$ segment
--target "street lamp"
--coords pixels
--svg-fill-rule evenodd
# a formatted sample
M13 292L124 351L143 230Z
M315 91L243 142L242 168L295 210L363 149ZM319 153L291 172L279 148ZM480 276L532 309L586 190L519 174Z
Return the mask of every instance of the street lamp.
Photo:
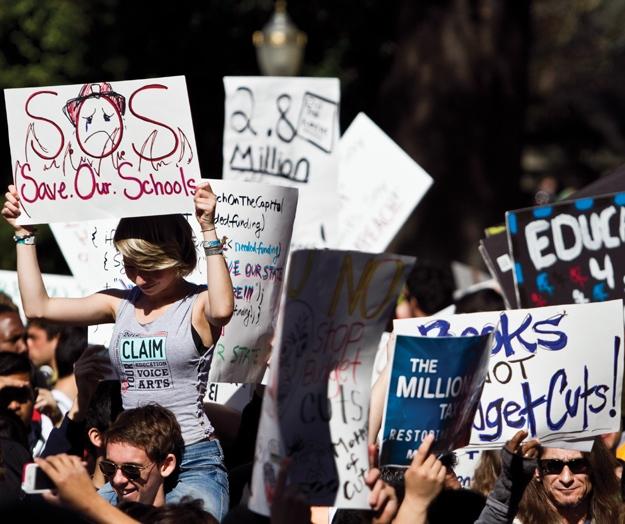
M253 42L256 48L258 64L263 75L272 76L295 76L299 71L307 38L306 33L299 31L286 12L286 0L276 0L275 5L275 10L271 18L261 31L255 31L253 35Z

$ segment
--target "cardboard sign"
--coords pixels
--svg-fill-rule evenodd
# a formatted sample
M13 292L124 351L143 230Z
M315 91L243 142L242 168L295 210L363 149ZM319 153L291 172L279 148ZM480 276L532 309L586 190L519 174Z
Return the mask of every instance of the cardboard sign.
M190 198L200 174L190 110L184 76L152 79L5 90L5 95L14 181L21 199L22 212L19 223L28 224L151 215L192 211L192 202Z
M436 453L452 451L468 444L473 420L479 401L488 367L492 334L461 337L448 337L434 338L397 335L384 413L383 432L380 460L382 466L408 466L421 443L431 433L436 439L431 450Z
M292 253L284 313L272 357L270 383L265 392L256 448L250 509L268 516L281 459L291 457L288 484L295 484L310 504L368 509L368 491L363 479L368 467L367 439L371 368L380 336L414 258L387 254L377 255L356 252L303 250Z
M331 244L336 231L337 211L339 203L337 192L339 125L338 121L340 93L338 78L224 77L224 85L226 98L223 146L223 178L283 185L297 188L301 191L293 237L294 247L321 247Z
M339 235L337 246L341 249L352 249L371 252L384 252L408 217L429 189L433 181L431 177L376 125L363 113L359 113L341 138L340 144L341 154L339 174L339 191L341 203L339 214Z
M233 284L235 307L234 315L216 344L209 379L216 382L256 383L261 381L269 357L283 282L297 200L297 189L233 181L211 180L211 186L217 197L215 221L218 236L226 238L226 260ZM113 244L116 221L99 221L51 225L53 232L73 273L80 282L92 292L107 288L129 287L133 284L126 278L121 254L117 252ZM187 279L197 283L206 283L206 269L205 256L201 246L202 233L194 217L188 217L195 234L198 259L197 269ZM90 332L90 340L107 345L110 339L110 328L96 326Z
M396 334L426 336L464 336L494 332L489 371L475 418L470 443L471 447L497 449L520 429L526 429L531 437L539 437L544 444L555 440L585 439L608 432L618 431L620 426L623 367L623 304L620 299L603 303L561 306L436 317L394 320Z
M514 275L518 300L522 307L532 307L575 302L580 303L602 301L624 297L625 257L622 247L625 240L625 192L593 198L586 198L558 204L533 208L506 213L508 236L515 267Z

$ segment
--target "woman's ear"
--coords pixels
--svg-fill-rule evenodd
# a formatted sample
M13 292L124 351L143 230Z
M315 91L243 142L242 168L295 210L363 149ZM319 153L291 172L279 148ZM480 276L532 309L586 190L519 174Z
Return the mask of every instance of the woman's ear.
M171 475L175 471L177 463L176 458L172 453L169 453L161 464L160 468L161 476L165 478Z
M103 447L103 441L102 434L97 428L91 427L87 432L88 437L93 446L99 449Z

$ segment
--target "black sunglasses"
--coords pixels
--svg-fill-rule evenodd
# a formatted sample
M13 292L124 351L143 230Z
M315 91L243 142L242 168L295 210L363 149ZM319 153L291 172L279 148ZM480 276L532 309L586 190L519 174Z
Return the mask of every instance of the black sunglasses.
M147 465L143 466L130 463L124 463L120 465L104 458L99 465L100 469L105 476L109 478L114 477L117 470L120 469L125 478L131 481L136 481L141 479L141 471L147 468Z
M5 408L13 401L16 401L21 404L31 401L35 399L36 394L33 388L29 386L19 387L8 386L0 390L0 407Z
M539 467L543 474L551 474L556 475L560 474L566 465L573 474L583 474L588 472L589 464L585 458L576 458L571 460L565 461L558 459L543 459L538 461Z

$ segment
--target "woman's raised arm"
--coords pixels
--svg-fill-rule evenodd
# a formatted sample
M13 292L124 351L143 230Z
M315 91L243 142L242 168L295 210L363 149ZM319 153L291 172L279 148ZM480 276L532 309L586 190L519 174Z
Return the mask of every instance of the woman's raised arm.
M223 247L217 236L215 228L214 219L216 204L216 196L207 182L197 188L194 197L196 216L201 229L204 241L203 246L206 254L208 297L204 305L204 314L209 323L214 326L223 326L227 324L232 316L234 308L234 298L230 274L224 258L222 255Z
M38 261L35 243L35 229L31 226L23 226L16 223L17 219L21 213L19 198L15 185L9 185L1 214L14 230L17 254L17 269L18 281L24 312L27 318L41 318L52 322L84 325L113 322L116 308L121 292L106 292L98 293L82 298L52 298L48 296L42 277Z

